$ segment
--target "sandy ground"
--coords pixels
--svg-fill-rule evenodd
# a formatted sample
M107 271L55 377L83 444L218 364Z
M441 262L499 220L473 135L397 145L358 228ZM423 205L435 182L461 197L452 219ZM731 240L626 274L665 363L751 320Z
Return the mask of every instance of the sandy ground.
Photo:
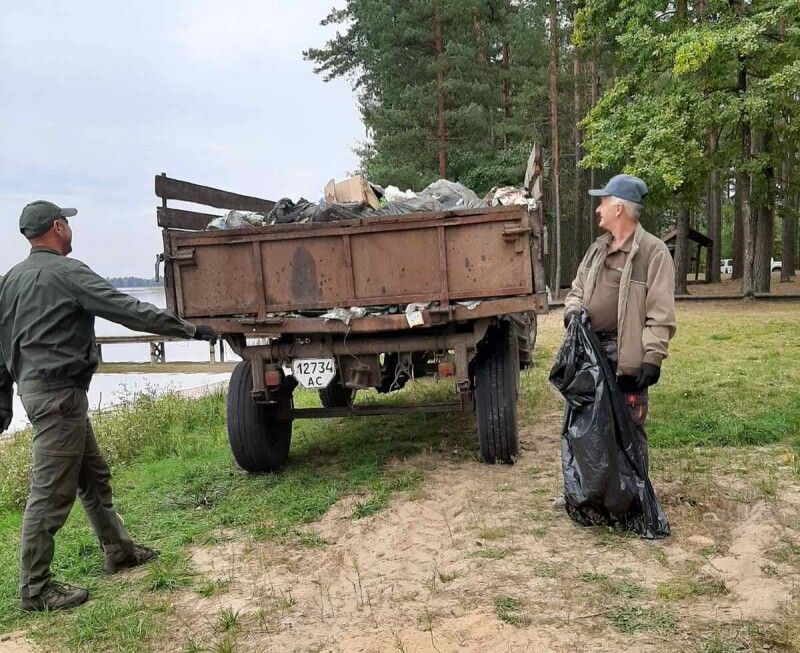
M16 634L9 634L5 635L0 635L0 653L35 653L35 649L28 643L22 635Z
M429 469L420 496L396 498L388 509L368 519L352 518L354 498L340 502L312 529L326 544L314 549L237 539L192 551L196 571L219 582L220 592L208 599L190 591L179 597L163 650L179 650L191 642L215 650L227 642L237 651L435 651L691 651L709 637L756 643L749 633L796 617L800 578L797 566L773 554L787 543L800 544L800 496L790 471L772 499L750 497L752 479L742 480L739 472L757 460L725 460L723 470L698 483L691 466L675 461L653 476L672 525L673 536L655 543L624 537L606 530L579 528L551 503L560 490L558 447L560 414L552 413L521 432L522 457L515 467L443 462L438 456L411 461ZM692 579L714 584L722 592L667 601L658 598L665 588L682 588ZM237 615L235 627L225 631L224 616ZM510 599L512 611L498 609Z

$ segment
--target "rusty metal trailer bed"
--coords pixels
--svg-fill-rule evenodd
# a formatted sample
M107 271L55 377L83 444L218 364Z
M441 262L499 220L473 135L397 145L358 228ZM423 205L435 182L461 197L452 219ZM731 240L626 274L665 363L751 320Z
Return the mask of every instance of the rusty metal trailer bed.
M415 411L476 410L481 453L486 462L512 462L517 454L516 405L519 371L530 364L538 313L547 312L543 267L543 214L540 200L535 208L516 206L370 217L333 223L276 225L223 231L205 231L207 224L218 215L167 206L168 200L179 200L224 209L269 212L275 203L173 179L163 174L155 177L155 194L163 200L156 217L163 231L165 289L168 307L184 319L213 327L243 359L232 375L227 406L229 442L238 465L251 472L277 470L287 459L293 418L366 415ZM424 405L353 404L359 389L376 388L380 393L398 390L410 379L428 375L454 379L459 401ZM322 408L294 408L291 395L298 383L319 390ZM332 308L368 307L368 314L345 321L320 317Z

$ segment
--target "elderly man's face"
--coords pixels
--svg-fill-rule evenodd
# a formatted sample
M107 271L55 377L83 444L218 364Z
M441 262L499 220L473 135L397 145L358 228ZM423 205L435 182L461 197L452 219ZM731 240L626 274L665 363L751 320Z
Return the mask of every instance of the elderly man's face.
M596 210L599 220L599 227L604 229L609 230L621 220L624 218L624 209L619 203L613 203L611 196L604 196L600 198L600 203Z

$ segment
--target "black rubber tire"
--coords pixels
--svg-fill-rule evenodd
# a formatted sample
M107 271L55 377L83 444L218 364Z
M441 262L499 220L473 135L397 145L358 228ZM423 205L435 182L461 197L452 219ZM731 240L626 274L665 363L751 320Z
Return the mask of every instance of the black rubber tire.
M248 360L238 363L231 376L227 401L227 425L229 444L235 461L243 470L253 473L273 472L281 468L288 458L292 431L292 420L280 420L275 418L275 407L255 403L252 398L252 380L251 365Z
M347 407L352 405L356 394L356 390L351 388L347 388L343 386L338 378L332 381L328 387L318 391L322 406L328 408L334 408Z
M475 361L475 389L476 411L480 449L483 460L490 464L497 462L513 464L518 454L518 435L517 404L520 368L517 330L506 321L488 333Z

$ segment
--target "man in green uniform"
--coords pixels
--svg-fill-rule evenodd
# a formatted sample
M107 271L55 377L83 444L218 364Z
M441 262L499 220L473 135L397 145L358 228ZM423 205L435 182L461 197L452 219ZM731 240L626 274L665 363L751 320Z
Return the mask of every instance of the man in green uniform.
M31 485L22 525L19 591L23 610L49 610L73 607L87 601L87 590L52 581L50 570L56 533L63 525L78 495L105 553L105 572L112 573L142 564L156 557L157 551L133 543L113 507L109 468L98 448L88 416L87 390L99 362L93 329L96 315L135 330L170 336L210 340L216 336L211 329L186 322L171 313L120 292L80 261L70 258L72 231L67 219L77 214L76 209L63 209L49 202L37 201L25 206L19 220L20 231L33 245L29 256L0 279L0 432L7 428L11 420L12 385L14 381L33 428Z

